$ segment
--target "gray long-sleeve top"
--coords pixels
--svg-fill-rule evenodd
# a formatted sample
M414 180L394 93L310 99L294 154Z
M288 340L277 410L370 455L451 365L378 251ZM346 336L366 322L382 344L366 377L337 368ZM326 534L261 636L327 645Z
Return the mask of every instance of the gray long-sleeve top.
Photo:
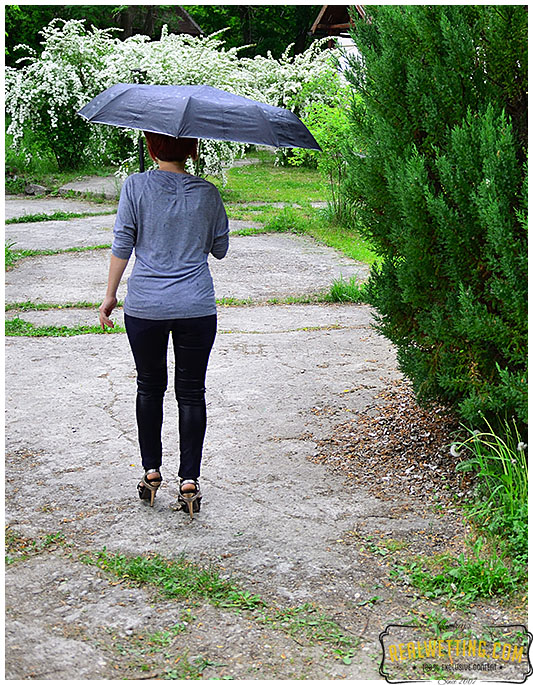
M221 259L227 254L229 240L228 220L219 192L214 185L196 176L160 170L152 170L128 176L122 188L114 230L112 254L121 259L128 259L135 247L135 263L128 281L127 295L124 304L125 313L134 317L152 319L194 318L216 314L214 287L208 264L208 254Z

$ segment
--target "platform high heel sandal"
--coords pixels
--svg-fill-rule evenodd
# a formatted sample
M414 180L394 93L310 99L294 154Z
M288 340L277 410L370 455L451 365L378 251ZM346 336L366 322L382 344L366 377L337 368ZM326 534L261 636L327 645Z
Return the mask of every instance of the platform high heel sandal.
M137 487L140 499L150 500L150 506L153 507L153 505L156 493L162 482L162 478L159 469L148 469L139 483ZM149 479L147 474L152 474L155 473L159 476Z
M198 480L194 479L180 479L178 502L180 504L183 511L188 511L192 521L194 517L193 513L200 511L201 501L202 497ZM190 489L184 490L182 486L194 484L194 489Z

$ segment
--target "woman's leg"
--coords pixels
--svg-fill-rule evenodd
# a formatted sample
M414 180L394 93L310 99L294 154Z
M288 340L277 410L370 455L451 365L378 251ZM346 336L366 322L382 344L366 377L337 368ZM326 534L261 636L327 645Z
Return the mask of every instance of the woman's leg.
M137 369L137 383L136 414L142 463L145 469L160 469L162 458L161 432L163 419L163 400L167 385L167 349L171 322L142 319L125 315L125 326Z
M178 319L173 322L172 331L175 359L175 388L179 417L180 451L180 462L179 477L187 479L199 478L203 444L206 427L205 378L209 356L215 339L217 322L215 314L211 316L188 319Z

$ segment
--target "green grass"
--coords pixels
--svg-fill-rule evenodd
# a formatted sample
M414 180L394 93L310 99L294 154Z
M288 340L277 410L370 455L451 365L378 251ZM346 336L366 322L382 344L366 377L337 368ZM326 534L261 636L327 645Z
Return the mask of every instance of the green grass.
M476 600L497 597L508 598L521 590L525 590L525 571L516 567L509 568L496 552L482 555L483 540L479 539L473 547L472 551L468 556L462 553L456 558L447 553L431 557L416 556L411 559L392 564L391 578L400 581L420 590L427 599L446 599L453 605L459 607L467 606Z
M234 234L243 235L256 235L260 233L291 233L308 236L327 246L338 250L348 257L356 261L360 261L371 265L380 260L356 229L343 227L325 223L321 215L321 210L314 210L308 207L301 209L286 207L271 214L262 228L257 230L253 228L234 231Z
M279 215L280 209L270 204L258 206L243 205L226 203L225 208L229 219L244 221L248 221L256 223L265 223ZM243 234L240 229L231 233L233 234ZM250 229L250 233L253 232L254 229Z
M453 449L462 455L463 459L457 466L458 471L475 473L477 483L475 500L467 503L465 509L467 515L493 543L498 546L500 553L509 557L526 567L528 558L528 479L527 446L522 441L516 425L505 422L496 432L488 423L485 432L469 431L469 437Z
M7 193L23 193L26 185L30 183L39 184L56 191L63 185L83 176L105 176L112 175L117 167L111 166L104 167L88 162L83 168L66 171L59 169L57 161L51 152L42 148L34 138L32 131L28 129L24 135L24 143L28 149L32 150L32 160L27 160L23 152L16 151L11 147L13 136L6 134L5 139L6 172L5 189Z
M15 243L11 242L5 242L5 268L6 270L13 266L19 258L17 252L12 249Z
M10 224L42 222L49 221L65 221L76 218L82 218L90 216L95 216L112 215L116 212L113 210L103 210L105 211L93 212L71 212L57 211L51 214L42 213L32 214L28 214L18 217L14 217L5 221L6 225Z
M348 280L344 280L342 277L334 281L327 296L328 301L332 302L347 303L366 303L368 300L368 296L366 290L366 284L357 281L356 277L352 277Z
M105 549L97 554L87 553L81 556L80 560L88 564L95 565L115 576L137 584L148 584L156 587L164 598L202 599L217 607L241 612L246 611L252 619L293 636L306 636L310 641L328 646L334 655L345 663L350 663L359 641L351 635L346 635L337 623L308 603L297 607L282 608L271 606L258 595L245 590L229 580L222 578L215 567L205 567L189 562L183 557L171 561L157 554L146 556L128 557L122 554L112 554Z
M86 563L94 565L116 576L138 583L155 585L165 598L189 598L204 599L218 607L237 610L252 610L265 604L259 596L239 588L228 580L222 578L215 568L199 566L188 561L183 557L173 560L169 560L159 555L130 557L120 554L111 554L105 549L97 554L86 554L80 559Z
M17 317L16 318L5 321L5 335L13 337L21 336L28 337L69 337L88 334L101 334L124 333L126 328L115 324L114 328L107 328L103 331L99 325L80 325L72 327L51 325L49 326L36 326Z
M23 311L45 311L57 309L98 309L101 303L94 303L85 301L73 302L69 302L60 304L54 303L36 303L29 301L10 303L5 304L5 312L16 310ZM123 302L119 300L117 307L123 307Z
M30 257L47 256L70 253L78 253L97 250L110 249L111 244L104 244L92 246L82 246L58 249L48 249L44 250L34 249L27 249L15 250L13 248L16 243L12 242L5 243L5 269L7 270L15 265L21 259Z
M276 166L274 155L250 152L250 157L260 157L259 163L247 166L233 168L227 171L227 183L225 187L219 179L209 179L218 186L224 202L248 202L252 201L301 203L304 199L309 202L316 201L323 201L327 194L327 187L319 172L311 169Z

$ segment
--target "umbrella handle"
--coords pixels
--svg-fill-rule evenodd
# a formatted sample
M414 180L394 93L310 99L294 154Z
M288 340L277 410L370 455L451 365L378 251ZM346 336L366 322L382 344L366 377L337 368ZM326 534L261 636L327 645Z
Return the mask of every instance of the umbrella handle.
M143 146L142 133L138 138L138 147L139 163L139 167L140 173L143 173L145 169L144 160L144 151Z
M197 158L194 163L195 173L196 176L199 176L200 164L200 157L202 141L198 140L197 154Z

